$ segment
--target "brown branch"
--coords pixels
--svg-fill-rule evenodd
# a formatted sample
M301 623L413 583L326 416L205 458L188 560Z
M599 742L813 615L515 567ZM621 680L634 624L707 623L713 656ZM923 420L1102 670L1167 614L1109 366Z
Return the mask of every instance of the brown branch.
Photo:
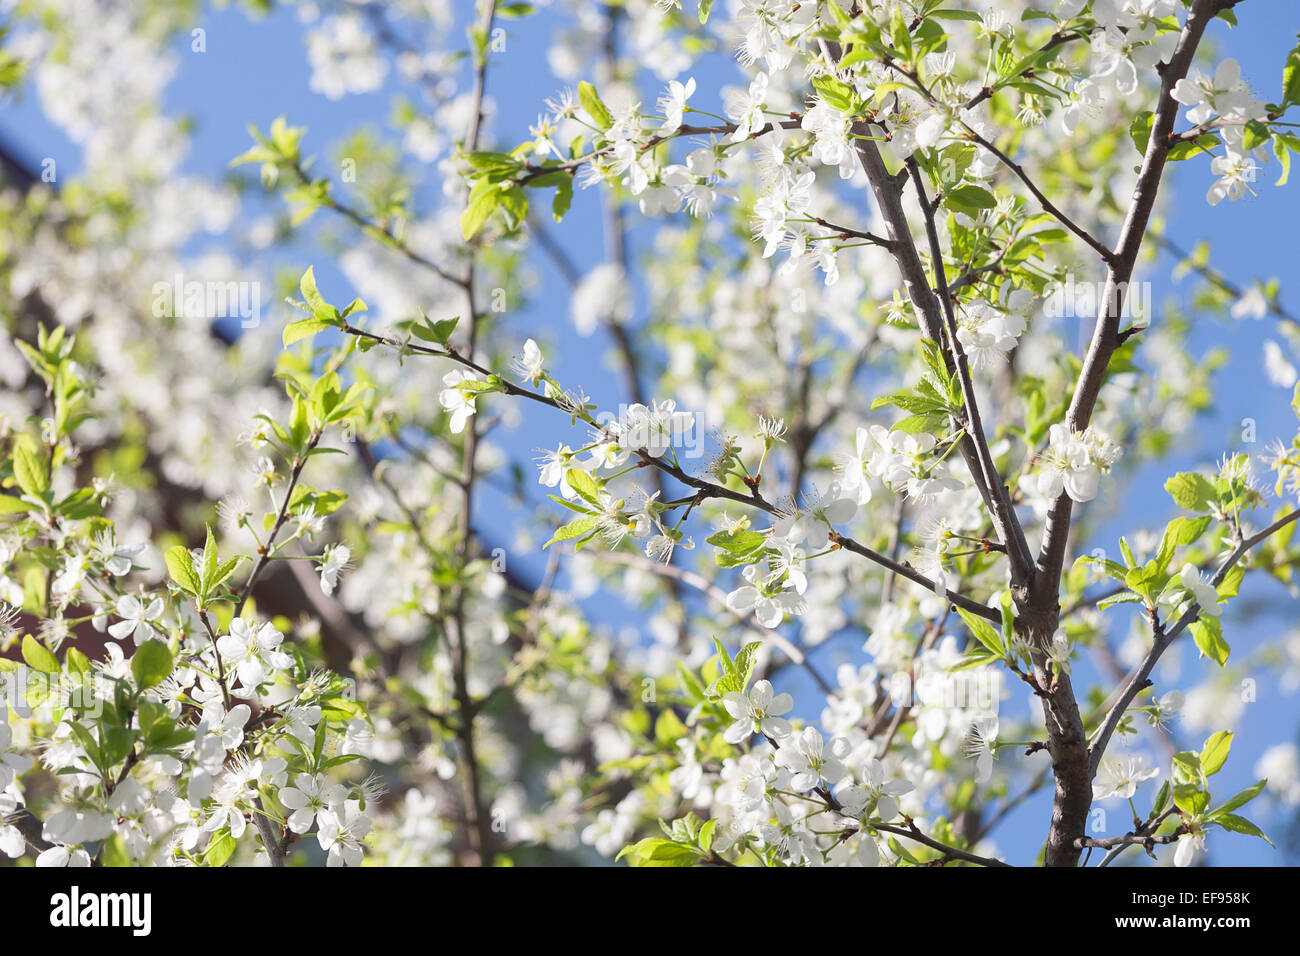
M944 854L945 858L963 861L987 867L1006 868L1012 865L1001 860L985 857L944 844L924 834L913 821L907 819L908 827L901 827L888 824L874 824L873 829L894 834L912 840Z
M1013 160L989 141L967 126L967 138L992 154L1018 178L1034 196L1044 210L1093 249L1108 265L1114 260L1116 254L1075 221L1049 199L1030 177L1024 167Z
M448 640L452 669L452 680L458 716L456 735L467 774L468 805L474 849L480 866L493 865L495 838L489 813L489 802L485 796L474 725L475 703L469 689L469 640L466 623L464 582L459 581L454 591ZM471 522L478 439L478 421L474 416L466 429L462 455L461 491L463 500L459 516L456 549L462 568L469 563L472 544ZM488 55L485 49L475 53L475 73L470 124L465 139L465 150L470 152L477 148L487 73ZM462 285L466 297L469 314L468 333L468 355L474 356L481 324L474 293L475 259L471 256ZM490 36L496 12L496 0L482 0L481 31L485 38Z
M1146 837L1155 832L1166 819L1178 812L1176 807L1171 807L1160 815L1142 824L1127 836L1134 837ZM1114 846L1100 863L1099 867L1107 866L1126 850L1131 845L1136 845L1139 841L1135 840L1130 843L1122 842ZM1153 842L1173 842L1161 839ZM1145 847L1150 852L1151 846Z
M930 248L933 274L942 309L945 330L959 380L965 406L967 431L975 446L977 463L982 470L993 518L1001 533L1012 570L1013 584L1027 578L1032 561L1023 530L1012 506L1008 492L998 473L990 451L975 393L968 360L958 336L956 317L943 263L943 254L932 209L929 204L919 166L913 158L909 158L907 165L924 214L924 225Z
M1083 837L1076 839L1075 844L1076 848L1096 848L1113 849L1133 845L1139 845L1151 846L1176 842L1184 832L1181 828L1174 833L1160 836L1151 836L1139 834L1128 834L1121 836L1098 839Z
M1185 76L1205 28L1215 12L1216 0L1194 0L1169 63L1161 70L1161 86L1154 113L1151 135L1115 253L1104 256L1108 269L1105 292L1093 337L1067 413L1067 426L1078 432L1086 429L1105 378L1111 356L1120 345L1119 324L1123 302L1150 219L1167 159L1168 138L1179 107L1171 94L1176 83ZM1078 705L1068 674L1059 674L1054 690L1043 697L1056 783L1052 819L1044 859L1048 866L1076 866L1081 852L1075 841L1084 836L1085 819L1091 804L1091 780L1095 771ZM1063 492L1049 511L1038 560L1028 594L1018 596L1019 624L1030 637L1034 647L1043 647L1058 625L1060 579L1070 531L1071 499ZM1035 666L1042 668L1042 651L1035 654Z
M1110 739L1127 709L1134 699L1149 683L1150 675L1156 663L1185 629L1198 618L1201 610L1199 604L1193 604L1172 627L1158 633L1152 648L1145 657L1133 670L1125 682L1116 701L1105 717L1090 750L1090 773L1095 775ZM1248 552L1274 534L1300 518L1300 508L1288 513L1261 531L1242 541L1224 561L1212 577L1211 584L1217 587L1227 574Z

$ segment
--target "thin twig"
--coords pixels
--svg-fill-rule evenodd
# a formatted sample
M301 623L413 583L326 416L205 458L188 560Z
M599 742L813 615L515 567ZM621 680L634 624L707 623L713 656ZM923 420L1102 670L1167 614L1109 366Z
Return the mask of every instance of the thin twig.
M1090 749L1090 772L1095 775L1110 739L1127 709L1134 699L1149 683L1149 677L1156 663L1185 629L1200 616L1200 604L1192 604L1173 626L1157 636L1152 648L1129 675L1115 703L1107 714ZM1288 513L1261 531L1242 541L1224 561L1212 577L1210 583L1216 587L1223 581L1227 574L1249 551L1272 535L1300 518L1300 508Z

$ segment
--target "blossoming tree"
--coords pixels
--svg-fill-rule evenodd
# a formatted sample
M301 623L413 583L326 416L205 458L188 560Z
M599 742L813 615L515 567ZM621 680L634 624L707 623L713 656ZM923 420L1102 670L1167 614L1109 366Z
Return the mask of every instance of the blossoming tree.
M1178 472L1168 462L1195 417L1212 409L1217 364L1179 305L1157 311L1144 291L1157 252L1172 252L1202 282L1197 314L1268 315L1295 331L1272 282L1245 289L1164 233L1170 167L1203 177L1210 206L1254 194L1270 153L1285 185L1300 94L1300 46L1281 64L1214 61L1205 36L1251 14L1247 0L1009 0L760 0L552 4L323 3L304 10L313 90L331 99L383 89L393 68L413 97L397 103L400 147L359 131L324 161L310 132L280 117L234 160L242 188L180 174L185 130L160 107L177 40L206 56L200 13L170 4L93 5L94 30L62 17L84 5L50 0L19 7L0 74L15 96L30 84L85 158L76 179L13 176L5 195L4 488L0 503L0 646L7 701L0 724L0 852L46 865L283 864L294 855L334 865L617 859L639 865L1007 865L1000 829L1013 823L1050 867L1113 861L1135 846L1187 865L1216 840L1265 837L1247 808L1275 780L1227 792L1215 781L1233 749L1231 720L1192 741L1178 720L1185 701L1296 656L1294 640L1233 655L1230 607L1247 577L1289 585L1300 478L1300 439L1207 449L1215 465ZM190 309L182 270L238 285L244 243L292 272L282 321L231 331L207 304ZM1098 509L1153 481L1174 517L1103 541ZM555 24L552 96L506 66L534 29ZM573 217L599 206L606 249L591 262L567 253ZM539 271L568 289L575 336L540 318ZM592 335L607 336L620 372L616 385L577 372ZM632 640L602 622L595 589L636 609ZM494 119L493 101L537 100L528 135ZM1297 377L1281 344L1269 342L1269 374L1291 387ZM424 197L414 171L435 162L442 190ZM497 549L501 507L526 534ZM548 446L532 469L518 423ZM444 45L464 25L468 49Z

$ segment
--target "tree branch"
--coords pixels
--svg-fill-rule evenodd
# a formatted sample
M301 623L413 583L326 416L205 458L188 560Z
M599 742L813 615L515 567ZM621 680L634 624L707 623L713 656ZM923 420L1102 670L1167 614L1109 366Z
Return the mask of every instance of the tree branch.
M1012 865L1001 860L985 857L946 845L924 834L913 822L909 820L910 827L905 828L887 824L875 824L873 829L895 834L922 844L943 853L946 857L987 867L1006 868Z
M858 122L851 131L856 135L856 150L886 224L893 257L899 269L909 298L914 305L923 335L941 346L944 340L944 322L937 296L931 288L911 234L911 228L902 206L900 184L888 171L866 123ZM1000 521L1001 508L994 505L995 491L987 486L974 442L967 433L960 441L959 447L1003 544L1013 540L1013 532ZM1028 572L1028 567L1022 567L1018 549L1010 548L1008 554L1013 580L1021 583ZM838 44L822 40L824 54L832 64L837 62L840 50ZM946 359L951 362L953 358L945 353Z
M989 500L995 522L1000 528L1013 571L1013 581L1027 577L1032 561L1024 534L1010 501L1007 490L998 473L990 451L975 393L968 360L958 336L956 317L943 263L943 254L932 209L929 204L919 166L912 157L907 164L924 216L925 228L930 248L933 275L942 307L949 348L952 353L966 408L968 432L976 447L976 460L983 472L984 482L989 491Z
M1171 59L1161 72L1161 86L1156 105L1151 136L1114 255L1106 257L1108 273L1098 321L1067 414L1067 424L1074 432L1086 430L1106 375L1110 357L1122 343L1118 327L1128 287L1155 202L1167 158L1167 140L1179 107L1172 95L1174 85L1185 76L1208 21L1213 16L1216 0L1194 0ZM1080 851L1075 841L1084 836L1085 819L1091 804L1091 783L1094 769L1081 716L1068 674L1059 674L1054 690L1043 698L1056 783L1052 819L1044 859L1047 866L1077 866ZM1021 613L1016 623L1031 636L1032 646L1043 647L1060 622L1060 579L1070 531L1071 499L1063 492L1049 510L1039 556L1028 594L1017 600ZM1043 666L1042 651L1035 653L1035 667Z
M992 154L1022 182L1040 204L1044 210L1093 249L1103 261L1109 264L1115 259L1115 253L1065 213L1048 198L1029 176L1023 166L1013 160L989 141L967 126L967 138Z
M1157 637L1151 650L1129 675L1116 701L1107 714L1091 747L1089 763L1090 774L1095 775L1111 738L1123 715L1133 700L1149 683L1150 675L1156 663L1185 629L1199 617L1200 604L1193 604L1179 619L1176 624ZM1217 587L1224 579L1229 571L1252 549L1275 533L1300 518L1300 508L1288 513L1261 531L1242 541L1231 553L1211 578L1211 583Z
M643 449L637 449L642 467L654 467L696 491L696 497L703 500L712 498L733 501L778 517L785 516L781 510L762 496L756 488L740 492L691 475L669 461L651 456ZM453 349L437 349L400 341L345 324L343 332L416 353L448 359L488 377L495 374ZM906 564L902 564L844 535L832 532L832 537L841 547L867 558L898 575L905 577L936 594L935 583ZM586 412L578 415L572 406L546 395L515 385L505 379L499 379L504 394L526 398L579 418L593 427L600 428L599 424ZM1000 612L949 589L943 593L949 601L993 623L1001 623Z
M1070 427L1078 432L1087 428L1113 353L1120 346L1119 323L1127 291L1147 229L1168 155L1168 137L1180 106L1171 94L1176 83L1185 77L1204 30L1215 13L1216 0L1195 0L1169 63L1164 69L1149 141L1129 209L1124 222L1115 256L1110 265L1097 324L1066 416ZM1071 499L1063 492L1049 512L1037 568L1044 585L1055 589L1064 560L1072 506Z

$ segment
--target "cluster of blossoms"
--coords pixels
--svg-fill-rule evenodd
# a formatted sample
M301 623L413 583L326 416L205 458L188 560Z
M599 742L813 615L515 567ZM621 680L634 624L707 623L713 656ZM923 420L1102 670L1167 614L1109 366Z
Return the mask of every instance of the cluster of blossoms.
M652 145L681 133L684 113L690 110L687 102L695 91L695 80L689 77L684 83L673 79L657 104L664 120L653 126L636 101L610 110L603 118L603 151L583 170L583 183L589 185L606 178L616 178L631 195L638 198L641 213L648 216L668 215L686 208L692 216L708 219L725 191L717 184L718 156L712 148L703 147L692 150L682 163L658 164ZM572 93L565 93L548 102L551 112L532 126L534 156L563 156L555 142L569 128L580 132L583 127L574 122L579 106ZM600 103L599 110L609 109Z
M1174 0L1107 0L1093 3L1087 12L1099 28L1091 35L1091 73L1074 81L1074 103L1061 112L1063 129L1073 136L1084 114L1098 113L1108 96L1130 97L1138 88L1138 75L1169 59L1177 40L1177 33L1162 29L1160 20L1177 15L1182 7ZM1213 206L1226 197L1235 200L1251 192L1259 163L1254 149L1245 146L1246 125L1268 117L1266 102L1253 96L1248 84L1243 81L1237 60L1224 59L1210 76L1196 67L1174 86L1173 98L1189 108L1185 118L1195 127L1219 132L1225 154L1212 158L1211 171L1218 177L1207 192L1207 201ZM1085 0L1061 0L1054 13L1064 21L1084 13Z
M1040 496L1052 500L1064 493L1077 502L1088 502L1097 496L1101 477L1121 455L1121 448L1092 427L1081 433L1073 431L1065 424L1058 423L1049 428L1049 447L1040 458L1040 468L1033 480L1026 476Z
M1006 361L1018 343L1027 326L1027 313L1033 294L1027 289L1012 290L1004 285L1001 300L997 305L978 299L963 303L958 325L957 337L968 357L977 368L992 366Z
M916 758L883 753L863 724L873 708L878 677L871 668L840 667L840 684L828 701L836 716L823 716L832 737L813 726L799 727L787 717L795 706L790 694L776 692L768 680L757 680L752 687L706 694L691 717L692 735L680 743L681 761L668 780L687 805L713 817L716 829L706 843L710 853L740 854L750 852L783 865L832 865L873 866L896 863L905 853L895 841L882 839L902 825L915 829L936 777L926 769L925 753L943 751L946 760L960 755L954 747L962 738L975 780L987 780L997 743L996 690L990 701L955 687L971 677L951 673L952 640L942 649L926 650L913 705L921 712ZM687 816L684 831L679 818L668 835L673 839L705 846ZM663 841L646 840L629 849L652 859ZM698 733L700 727L714 727L727 748L717 749ZM724 679L735 679L745 668L738 657Z
M857 428L855 438L855 453L845 459L842 465L844 488L856 493L859 504L865 504L872 497L867 477L877 479L896 492L903 492L911 499L926 501L947 493L960 491L966 486L951 471L946 462L933 456L938 440L928 432L914 433L873 425L866 428Z
M26 355L34 370L55 384L55 416L39 441L24 431L10 437L17 496L5 496L1 574L24 583L6 595L22 607L0 606L3 649L17 646L23 662L2 661L2 713L17 716L23 748L3 757L5 815L24 807L41 823L35 835L4 826L4 852L18 857L35 841L38 866L83 866L93 860L174 865L222 864L234 855L253 828L267 857L282 856L290 842L313 828L330 865L358 864L367 823L361 806L381 793L375 785L329 781L330 772L352 761L347 738L366 718L341 677L309 664L309 656L286 641L281 623L256 617L250 589L268 560L317 534L342 495L317 490L297 480L324 427L349 415L354 406L324 382L313 398L296 399L289 428L263 414L248 441L289 460L293 476L287 489L271 493L265 538L253 532L250 508L228 501L223 509L234 535L253 534L259 558L223 558L211 529L201 550L177 545L163 555L146 542L119 543L115 523L105 515L116 503L107 483L76 489L69 466L78 457L75 428L94 418L85 384L88 372L72 360L76 342L61 331L45 334ZM332 590L348 557L347 547L335 544L320 557L322 591ZM312 812L289 823L287 813L308 806L286 782L289 773L314 780ZM258 467L260 485L281 485L283 477L269 459ZM15 741L15 725L5 720L1 751ZM232 583L241 565L248 569L241 592ZM36 633L23 633L29 620L37 622ZM167 586L158 584L165 565Z
M360 807L383 792L368 781L358 787L328 779L329 768L348 762L342 735L328 726L344 712L356 715L355 705L342 700L340 679L322 672L305 673L280 647L282 635L270 624L238 618L213 642L199 615L174 606L158 623L159 635L137 638L133 654L110 642L105 647L105 659L89 666L77 650L70 650L62 667L25 638L23 648L28 664L4 673L5 699L21 721L25 738L50 740L36 760L5 752L7 814L30 802L28 787L42 793L33 810L44 817L38 838L47 844L37 858L37 866L84 866L106 854L121 853L120 860L163 865L217 864L229 858L254 824L283 808L284 845L313 829L330 865L359 865L368 821ZM8 826L5 850L13 857L23 854L27 840ZM34 766L59 782L54 795L28 772ZM60 806L79 809L44 810L52 795ZM285 784L291 768L298 768L295 788ZM4 724L4 745L12 740L12 729ZM174 655L167 649L166 632L173 636Z
M1236 60L1230 58L1222 61L1211 76L1199 70L1180 80L1174 87L1173 98L1187 107L1186 119L1196 127L1217 127L1225 152L1211 161L1211 171L1219 177L1209 188L1206 198L1211 205L1216 205L1225 198L1236 200L1251 192L1258 168L1257 151L1246 146L1247 126L1268 116L1267 104L1253 96L1249 85L1242 79L1240 67Z
M742 569L743 583L726 596L726 607L742 615L752 612L759 623L766 628L776 628L787 615L796 616L804 614L809 606L805 597L808 587L807 562L825 555L835 533L836 526L842 526L853 518L859 509L855 497L837 482L832 482L824 492L814 491L803 507L779 518L749 551L754 560ZM754 534L745 530L747 522L738 523L724 517L722 535ZM766 563L767 571L761 570L761 563Z
M889 773L869 742L839 735L829 741L813 726L797 731L782 715L794 708L790 694L775 694L769 681L759 680L747 691L728 692L721 699L726 712L733 720L723 734L729 744L745 745L757 734L765 740L741 756L724 760L715 802L725 805L725 827L714 845L721 852L749 845L774 848L783 860L796 864L877 866L883 858L875 825L896 821L902 809L899 799L917 789L906 777ZM818 800L784 800L783 793L801 795L816 792Z
M727 607L741 614L753 613L760 624L768 628L775 628L783 621L786 614L799 615L807 608L803 595L807 585L806 578L798 566L805 560L803 550L794 548L785 540L779 540L775 546L779 556L771 562L774 567L767 573L763 573L757 565L747 565L742 572L745 583L729 593L726 599Z
M1068 673L1075 645L1103 641L1101 616L1072 581L1068 601L1083 609L1040 649L995 629L1009 543L990 542L986 508L958 449L954 396L893 428L873 425L866 380L907 374L919 331L879 222L837 228L844 210L861 210L862 150L879 148L896 186L908 159L928 182L942 254L920 251L933 278L949 261L955 336L976 367L1032 369L1032 389L1010 376L1007 408L1053 406L1069 351L1027 322L1027 301L1076 245L983 142L1007 144L992 117L1018 117L1013 143L1031 175L1081 172L1060 158L1059 136L1032 129L1054 111L1071 137L1115 130L1128 151L1132 103L1173 47L1184 5L1173 0L1062 0L1022 22L1023 3L949 20L933 5L745 0L679 45L680 18L638 1L590 11L548 51L560 83L573 81L602 52L595 21L627 22L632 56L668 84L651 117L609 42L602 79L610 107L586 83L550 104L521 150L456 138L493 117L492 103L455 91L453 55L404 51L394 59L402 77L427 88L427 101L398 110L407 154L440 167L447 206L421 215L411 183L373 150L367 184L393 174L392 195L370 197L305 176L296 151L263 162L263 182L288 181L296 229L313 209L344 211L376 241L349 248L339 265L382 315L354 359L382 394L358 419L375 432L355 449L367 468L345 467L351 544L315 545L344 492L321 492L298 481L315 420L268 412L250 435L269 515L231 492L217 415L196 416L191 406L283 407L255 339L229 363L250 370L220 391L182 387L207 378L208 330L175 334L178 356L149 356L162 371L143 377L134 354L159 338L120 316L124 289L59 265L119 262L110 242L68 256L46 235L11 277L15 297L37 288L69 325L88 315L81 286L114 289L94 304L109 391L147 410L173 394L186 413L145 416L163 477L218 499L241 580L268 561L305 584L317 619L295 621L206 585L209 561L151 548L149 495L110 495L99 478L54 519L80 463L48 422L37 448L59 481L57 493L6 500L0 522L33 521L41 531L0 536L0 598L27 610L0 614L0 639L63 680L84 665L73 653L91 631L114 637L90 668L109 682L100 717L64 704L62 689L0 725L0 853L28 849L13 816L24 805L44 823L42 865L154 860L193 864L256 859L255 832L271 857L313 832L332 865L359 863L363 842L387 862L483 862L519 847L614 854L661 818L676 817L672 836L708 853L800 864L918 862L878 826L965 846L978 841L935 815L976 820L1006 792L993 779L997 749L1044 728L990 713L989 677L1041 653L1050 679ZM662 344L665 372L653 393L675 395L597 422L585 395L557 384L532 338L510 365L515 378L591 432L544 454L538 482L577 515L552 540L645 545L618 556L622 589L651 613L635 646L584 621L576 605L597 585L599 558L564 556L572 591L536 590L475 547L492 532L469 488L501 464L494 393L516 390L488 371L497 319L474 298L480 287L523 295L521 237L546 238L527 197L555 187L558 220L574 180L615 184L657 223L646 324L632 303L632 256L597 266L575 283L573 314L582 335L609 321L638 343ZM855 616L870 608L865 662L841 666L817 727L793 721L793 701L737 664L720 690L725 652L701 665L700 628L721 623L656 582L679 570L734 612L723 641L759 623L768 642L741 654L774 675L773 647L819 676L797 649L854 633ZM990 418L994 460L1015 472L1019 437L1026 440L1018 500L1092 499L1120 447L1098 435ZM388 76L384 11L326 16L308 40L314 88L331 98L378 89ZM1225 655L1210 631L1223 602L1190 521L1168 534L1186 552L1140 601L1169 619L1198 605L1197 646ZM1245 158L1245 124L1267 118L1232 72L1180 82L1177 98ZM785 424L760 418L758 467L729 436L703 479L677 458L698 423L750 421L772 401L790 401L791 447L768 460ZM413 313L478 314L472 368L411 373ZM736 34L748 76L714 107L689 75L700 37ZM1099 184L1060 203L1087 230L1127 186L1129 158L1079 154L1083 174ZM919 591L857 564L842 533L855 519L871 549L916 550L909 569L933 580ZM288 355L276 371L302 399L340 358L322 350ZM714 523L712 560L666 570L691 516ZM1152 774L1139 762L1103 766L1096 799L1129 798ZM388 802L347 765L365 753L414 783ZM1186 415L1203 377L1171 373L1153 414ZM364 705L320 666L322 628L359 677ZM471 243L464 213L485 197L510 197L485 242ZM1100 401L1120 441L1135 390L1111 380ZM68 38L79 64L89 44L135 53L118 26ZM347 318L304 292L309 335ZM719 512L718 497L772 516L767 530ZM490 4L481 47L468 57L482 71L497 52ZM423 352L459 359L443 332L422 326ZM1171 369L1195 368L1176 335L1160 341ZM953 614L953 596L984 605L983 628ZM1203 845L1204 820L1189 820L1178 863ZM100 515L82 515L89 502L122 516L123 546ZM717 837L706 842L684 811L708 813ZM423 15L449 35L450 8L433 3ZM70 109L93 123L111 92ZM628 477L659 471L664 490L628 486ZM162 205L140 205L140 222L173 222ZM716 128L690 124L704 106L726 113ZM97 129L94 150L106 158L123 152ZM1229 494L1191 513L1227 516ZM118 235L100 218L71 234ZM465 797L464 779L482 776L484 792ZM479 747L468 775L462 733ZM548 747L517 740L525 722ZM184 190L174 204L214 209ZM825 27L845 38L837 63ZM177 140L165 128L131 141ZM469 833L490 816L495 837Z

